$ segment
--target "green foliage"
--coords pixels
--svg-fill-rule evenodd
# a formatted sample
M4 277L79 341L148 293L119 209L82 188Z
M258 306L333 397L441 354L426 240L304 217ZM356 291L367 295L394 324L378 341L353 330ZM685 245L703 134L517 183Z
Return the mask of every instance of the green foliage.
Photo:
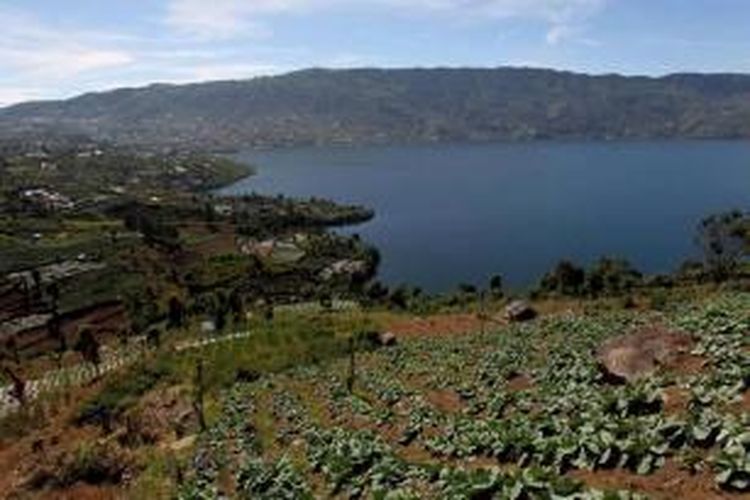
M501 297L503 294L503 278L499 275L495 275L490 278L489 287L490 293L495 297Z
M581 493L583 489L580 484L573 480L557 477L547 471L534 468L525 469L519 473L513 474L503 473L496 469L489 470L485 469L470 471L458 470L445 468L441 471L439 481L442 497L454 499L501 498L513 499L532 498L566 498Z
M615 296L626 294L641 284L642 276L627 260L603 257L585 270L568 261L563 260L557 264L555 268L544 276L537 287L536 294L541 295L557 294L563 296L586 296L590 297Z
M591 296L610 295L617 295L630 291L640 283L642 276L628 261L621 259L602 258L593 265L588 271L586 275L586 287L587 291Z
M732 277L736 272L743 256L745 255L748 244L748 224L746 215L736 210L706 217L699 225L696 239L703 252L705 267L716 282L720 282Z
M250 500L312 500L312 496L304 481L288 460L284 458L273 464L267 466L260 458L250 458L241 467L238 474L238 483L239 497Z
M557 293L562 295L575 296L579 296L584 292L585 276L585 271L581 268L569 261L563 260L556 265L555 269L546 274L542 279L539 285L539 291L542 293Z

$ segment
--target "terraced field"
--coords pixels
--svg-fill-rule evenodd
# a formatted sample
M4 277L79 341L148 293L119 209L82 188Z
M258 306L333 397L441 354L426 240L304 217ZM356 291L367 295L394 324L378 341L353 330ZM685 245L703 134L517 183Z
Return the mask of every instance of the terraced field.
M225 395L223 412L218 422L201 436L181 498L214 498L224 496L247 498L580 498L746 498L750 487L750 295L734 295L669 313L607 312L584 316L563 314L522 325L508 326L483 334L402 339L397 346L357 353L353 379L349 358L296 369L235 386ZM693 340L692 351L635 383L619 385L608 384L593 354L605 339L644 327L689 333Z

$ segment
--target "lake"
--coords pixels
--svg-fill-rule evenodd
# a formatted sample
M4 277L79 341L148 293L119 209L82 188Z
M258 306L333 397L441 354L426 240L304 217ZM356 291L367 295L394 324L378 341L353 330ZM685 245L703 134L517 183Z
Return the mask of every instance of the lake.
M695 227L706 214L750 205L750 142L603 142L599 143L541 142L516 144L446 145L313 148L243 152L235 158L256 166L259 173L221 191L227 194L250 192L296 196L316 196L373 207L378 214L372 222L345 230L358 233L381 250L382 260L379 279L388 284L410 283L434 292L453 290L459 282L485 285L492 274L501 274L506 284L518 288L530 286L563 257L584 265L603 255L625 257L646 273L673 271L684 259L696 256Z

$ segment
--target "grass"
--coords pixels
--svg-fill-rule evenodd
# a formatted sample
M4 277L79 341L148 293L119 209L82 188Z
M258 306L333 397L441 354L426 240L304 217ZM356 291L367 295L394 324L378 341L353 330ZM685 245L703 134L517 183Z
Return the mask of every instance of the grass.
M161 384L177 381L195 381L197 363L202 360L204 367L204 389L209 396L217 396L220 390L230 387L247 373L275 373L297 365L321 363L348 353L348 332L365 324L361 312L337 315L298 316L290 314L279 317L272 323L257 322L251 326L252 337L214 344L199 350L191 350L181 353L163 352L129 369L125 375L120 374L110 377L100 392L83 403L76 418L80 422L97 422L103 417L115 417L134 405L144 394Z
M290 315L277 318L271 324L257 323L251 326L252 337L213 345L201 350L171 357L168 362L175 377L182 380L192 380L195 376L195 368L199 359L203 361L205 368L205 385L210 391L231 386L242 372L252 371L261 373L276 372L299 364L320 362L345 353L348 345L342 333L353 320L349 319L343 325L340 321L319 317L311 321Z
M142 460L144 464L143 469L134 482L128 489L127 494L128 498L147 498L157 500L166 500L174 498L174 492L176 489L176 477L178 474L177 469L186 467L184 458L157 452L146 453Z
M125 410L136 404L141 397L170 375L170 371L165 357L160 357L129 370L127 376L117 375L110 377L100 392L83 403L76 417L78 423L101 423L122 414Z

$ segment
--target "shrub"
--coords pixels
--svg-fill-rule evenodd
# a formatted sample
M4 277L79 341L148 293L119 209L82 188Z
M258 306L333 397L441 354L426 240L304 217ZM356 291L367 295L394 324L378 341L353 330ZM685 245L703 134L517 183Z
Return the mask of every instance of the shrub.
M546 274L542 279L538 287L538 291L543 294L554 293L558 293L562 295L577 296L582 294L585 281L585 270L566 260L563 260L558 263L554 269Z

